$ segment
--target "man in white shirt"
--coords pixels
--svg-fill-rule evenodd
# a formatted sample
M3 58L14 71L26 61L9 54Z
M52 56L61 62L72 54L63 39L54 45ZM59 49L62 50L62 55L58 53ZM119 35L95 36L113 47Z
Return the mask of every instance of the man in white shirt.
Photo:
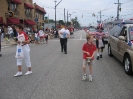
M67 27L66 25L65 28L62 28L59 33L60 37L61 47L62 53L63 51L63 49L66 55L67 53L67 40L70 36L70 32Z
M8 26L8 33L10 36L10 38L13 38L13 30L11 26Z

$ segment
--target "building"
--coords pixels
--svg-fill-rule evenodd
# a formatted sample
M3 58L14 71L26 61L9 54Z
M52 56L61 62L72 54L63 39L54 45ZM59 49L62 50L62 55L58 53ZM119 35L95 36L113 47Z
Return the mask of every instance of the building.
M44 26L44 19L45 21L44 17L46 13L45 9L41 7L35 3L34 4L34 20L36 23L36 28L39 29L39 28Z
M36 25L39 26L44 26L44 14L46 14L46 10L45 12L44 8L42 8L36 4L33 4L33 0L0 0L0 25L12 25L21 24L25 26L26 27L32 27Z

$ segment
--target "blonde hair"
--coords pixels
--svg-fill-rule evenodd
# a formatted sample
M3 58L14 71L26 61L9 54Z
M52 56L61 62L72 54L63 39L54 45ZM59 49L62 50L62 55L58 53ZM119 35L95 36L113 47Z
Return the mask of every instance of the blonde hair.
M92 35L91 34L87 34L86 37L87 41L91 39Z

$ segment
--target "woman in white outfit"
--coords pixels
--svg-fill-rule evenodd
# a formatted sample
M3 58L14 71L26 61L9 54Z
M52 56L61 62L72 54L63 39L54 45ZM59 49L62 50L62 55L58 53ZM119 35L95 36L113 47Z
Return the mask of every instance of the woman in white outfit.
M18 58L17 56L17 52L16 52L17 64L18 68L18 72L14 75L15 77L20 76L22 75L22 71L21 67L22 65L22 61L23 59L24 58L26 65L28 69L28 71L24 74L27 75L28 75L32 73L31 67L30 54L30 48L28 44L29 44L28 36L27 35L23 30L23 26L22 25L18 25L16 26L16 30L18 33L18 39L17 44L18 42L17 47L17 51L19 50L18 47L19 46L21 46L23 54L22 52L23 56L23 58Z

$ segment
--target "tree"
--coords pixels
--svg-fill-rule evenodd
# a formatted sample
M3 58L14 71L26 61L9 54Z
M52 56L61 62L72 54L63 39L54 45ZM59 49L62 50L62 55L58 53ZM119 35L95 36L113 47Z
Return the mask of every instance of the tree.
M78 22L78 18L76 16L75 18L71 20L73 24L76 28L79 28L80 27L80 23Z
M60 25L65 25L64 21L62 20L60 20L58 21Z

